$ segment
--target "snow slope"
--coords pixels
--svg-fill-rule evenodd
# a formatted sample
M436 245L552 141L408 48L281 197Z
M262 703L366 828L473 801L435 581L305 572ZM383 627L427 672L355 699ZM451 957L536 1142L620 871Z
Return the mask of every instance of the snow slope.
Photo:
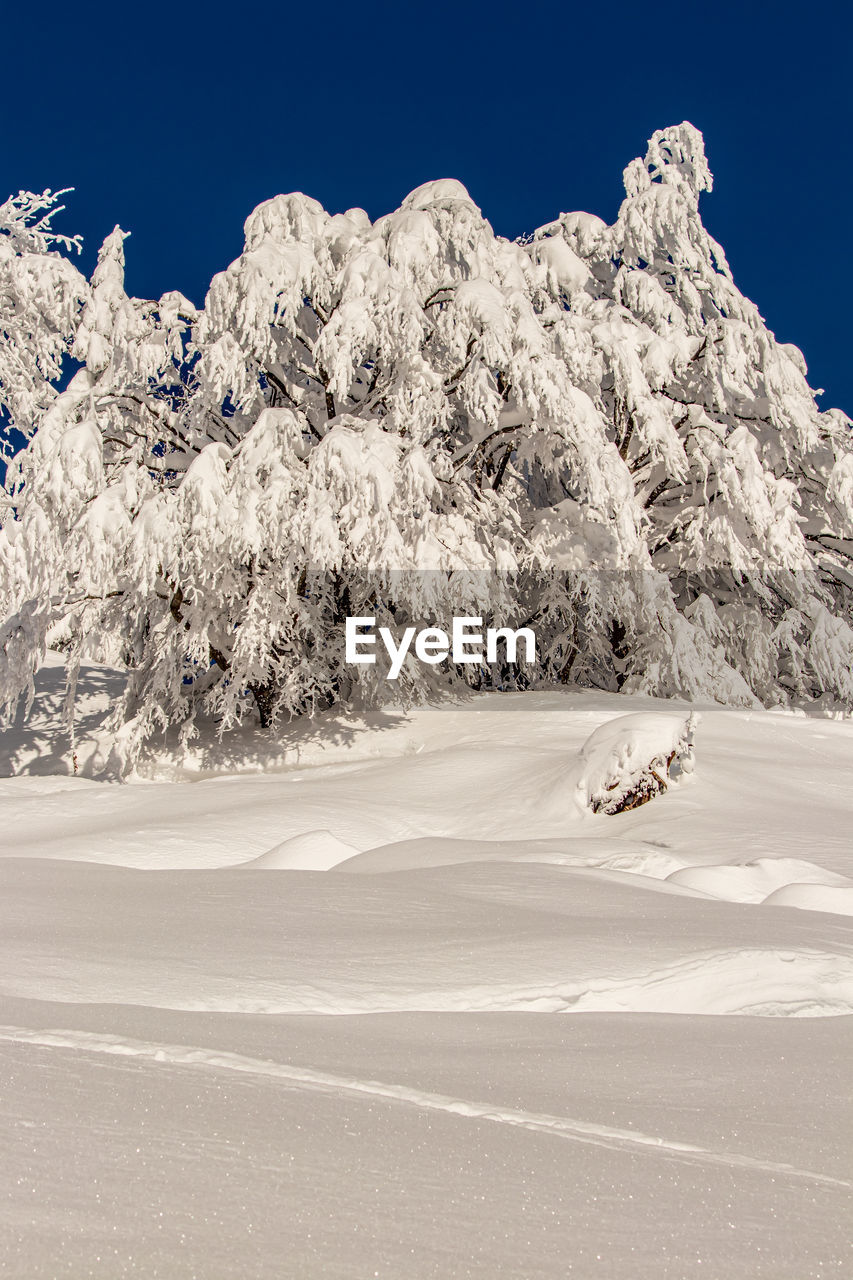
M207 742L191 757L151 756L130 786L68 776L69 751L56 722L56 670L45 670L31 727L8 731L1 746L10 776L0 781L0 1025L1 1275L20 1277L446 1277L839 1277L850 1274L851 1116L848 1091L853 1002L852 724L703 706L695 738L695 771L644 807L616 816L593 815L577 801L590 734L622 715L684 718L680 705L575 692L486 696L363 721L337 714L293 729L273 751L249 735L226 750ZM91 760L114 676L87 671L78 760Z

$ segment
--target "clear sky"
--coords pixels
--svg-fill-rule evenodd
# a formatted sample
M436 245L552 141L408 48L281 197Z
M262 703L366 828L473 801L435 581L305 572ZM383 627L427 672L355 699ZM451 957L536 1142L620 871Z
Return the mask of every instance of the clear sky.
M567 210L586 209L612 222L621 198L621 171L655 129L687 118L704 132L716 189L702 200L705 222L726 250L737 283L756 303L780 340L797 342L807 357L812 385L827 388L822 406L839 405L853 416L853 362L850 358L853 265L850 250L853 17L848 3L613 1L606 3L410 0L354 3L251 0L225 5L153 1L63 4L9 5L2 19L0 198L20 188L75 186L61 227L85 235L84 267L90 268L99 242L117 221L133 234L127 245L129 291L147 297L175 287L201 303L210 277L240 252L243 220L257 202L280 191L303 190L334 211L360 204L374 217L391 210L415 185L438 176L462 180L499 233L516 236Z

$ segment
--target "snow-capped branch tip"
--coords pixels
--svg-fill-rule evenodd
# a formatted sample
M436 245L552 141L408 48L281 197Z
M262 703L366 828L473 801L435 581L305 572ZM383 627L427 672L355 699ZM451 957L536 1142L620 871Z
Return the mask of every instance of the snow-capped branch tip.
M697 204L700 192L712 190L713 178L706 159L702 133L688 121L655 132L649 141L645 159L636 158L626 168L623 176L626 193L629 197L638 195L655 183L676 187Z
M468 206L481 216L481 211L475 203L464 185L456 179L445 178L426 182L409 193L401 203L401 209L425 210L436 206L450 208L460 203Z
M54 231L50 221L65 209L66 205L57 203L63 196L72 192L75 188L69 187L53 191L47 187L41 194L22 189L15 195L10 195L0 207L0 235L5 235L40 252L45 252L55 245L80 254L82 248L82 237L78 235L70 236Z

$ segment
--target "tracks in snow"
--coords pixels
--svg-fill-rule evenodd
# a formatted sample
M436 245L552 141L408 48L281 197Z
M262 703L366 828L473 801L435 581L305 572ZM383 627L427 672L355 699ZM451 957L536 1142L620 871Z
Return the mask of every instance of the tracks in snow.
M280 1080L292 1086L316 1092L375 1097L424 1110L542 1133L568 1141L619 1151L647 1153L692 1164L744 1170L840 1188L850 1188L853 1184L845 1180L785 1164L733 1153L714 1151L641 1133L547 1114L493 1106L378 1081L357 1079L233 1053L70 1030L36 1030L10 1025L0 1025L0 1041L112 1056L137 1058L153 1063L235 1073Z

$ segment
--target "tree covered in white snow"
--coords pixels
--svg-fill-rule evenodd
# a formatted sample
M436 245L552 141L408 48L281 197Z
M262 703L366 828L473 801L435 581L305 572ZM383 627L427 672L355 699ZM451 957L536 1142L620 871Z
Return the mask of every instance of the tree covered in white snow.
M39 195L23 191L0 204L0 420L5 420L8 432L3 441L4 453L15 430L28 436L56 394L53 385L61 375L63 359L73 342L81 304L88 288L84 277L59 250L80 251L79 238L66 236L52 230L52 220L64 207L57 202L64 193L47 190Z
M69 679L84 656L122 663L128 670L127 695L115 718L117 752L127 760L153 731L175 724L191 737L200 714L227 728L256 713L264 725L341 700L412 699L459 682L478 685L495 675L480 667L407 663L398 683L384 682L381 667L352 667L343 662L343 619L368 614L389 627L448 625L452 613L536 628L540 662L512 674L521 684L552 680L743 703L824 699L853 708L851 598L853 543L853 452L849 419L817 408L798 349L778 343L732 280L722 251L701 225L698 196L712 185L699 132L684 124L659 132L625 172L626 199L612 227L587 214L565 214L521 243L497 236L459 182L429 182L374 224L361 209L332 216L305 195L276 196L248 217L241 256L213 280L200 313L177 292L147 303L125 295L122 231L108 236L89 284L43 240L6 233L9 280L37 282L3 304L24 366L6 399L31 442L10 465L0 571L7 621L0 636L0 693L10 706L26 688L50 638L68 649ZM62 353L70 344L78 370L64 391L55 392Z
M735 287L722 250L705 231L698 212L699 194L712 186L700 135L689 123L655 134L644 160L634 160L625 171L626 199L612 228L584 215L570 215L535 233L533 255L562 254L564 242L582 258L594 278L553 326L575 379L606 414L610 436L630 477L631 503L652 574L614 574L608 608L616 681L641 690L744 700L753 694L768 702L826 694L850 705L853 634L850 630L850 506L851 424L843 414L818 412L799 350L776 342L755 308ZM601 562L585 563L581 550L579 580L582 601L596 599L595 587L585 579ZM588 633L580 643L579 661L595 650ZM565 533L560 519L549 530L555 540ZM574 622L583 631L586 608L583 602ZM552 282L548 293L555 308L561 303Z

